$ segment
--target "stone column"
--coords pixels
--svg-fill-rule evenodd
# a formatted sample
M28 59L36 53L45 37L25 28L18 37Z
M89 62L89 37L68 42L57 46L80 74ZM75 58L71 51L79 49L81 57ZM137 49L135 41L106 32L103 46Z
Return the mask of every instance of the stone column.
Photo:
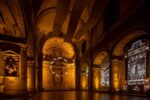
M80 58L77 58L76 60L76 64L75 68L76 72L76 79L75 77L76 81L76 90L80 90Z
M39 71L38 67L36 65L35 72L35 87L36 91L39 91L39 83L38 79L39 79L38 75Z
M35 74L34 61L27 61L27 88L28 92L35 92Z
M100 85L101 79L101 73L100 75L101 71L101 70L100 66L99 68L93 67L92 70L93 70L92 73L93 71L92 76L92 83L93 87L92 85L92 90L97 91L101 90L100 89L101 83Z
M121 60L116 59L112 59L112 67L111 71L112 69L111 74L111 80L112 78L111 84L113 91L120 91L121 87L121 82L124 78L125 74L124 76L123 70L123 66L124 67Z

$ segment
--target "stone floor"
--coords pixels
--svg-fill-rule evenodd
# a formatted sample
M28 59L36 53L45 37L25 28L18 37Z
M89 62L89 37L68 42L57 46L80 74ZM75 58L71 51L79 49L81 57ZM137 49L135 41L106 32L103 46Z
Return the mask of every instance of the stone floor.
M7 99L5 98L4 100L148 100L150 99L146 97L131 96L123 95L113 95L109 94L97 93L92 93L94 92L90 93L86 92L72 91L54 91L52 92L40 92L35 95L31 95L28 99L27 97L25 98L21 97L13 98L7 98ZM3 100L2 98L0 98L0 100Z

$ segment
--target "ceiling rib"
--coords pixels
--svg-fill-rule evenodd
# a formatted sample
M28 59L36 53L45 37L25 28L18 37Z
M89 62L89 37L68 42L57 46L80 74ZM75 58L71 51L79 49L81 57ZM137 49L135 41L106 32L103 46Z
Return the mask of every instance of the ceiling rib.
M76 39L80 38L83 34L85 34L90 30L96 25L100 18L102 18L104 12L106 8L109 3L110 0L104 0L106 1L100 0L96 0L93 7L92 13L87 21L77 32L74 37Z
M53 33L57 36L59 36L61 32L61 28L64 22L66 17L67 17L69 5L70 4L70 0L58 0L58 3L56 9L56 14L53 27Z
M76 0L72 11L69 23L67 33L65 39L66 40L70 41L70 40L73 36L76 30L78 23L78 22L80 19L80 17L84 9L84 7L92 0Z
M20 34L21 38L24 37L24 36L17 22L16 17L15 17L11 8L7 0L4 0L7 5L9 9L13 19L14 19L15 23L15 24L20 32Z

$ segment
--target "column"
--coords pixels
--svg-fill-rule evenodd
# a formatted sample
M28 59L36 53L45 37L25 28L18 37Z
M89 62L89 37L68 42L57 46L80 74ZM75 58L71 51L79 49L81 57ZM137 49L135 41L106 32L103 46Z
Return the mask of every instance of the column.
M27 63L27 88L28 92L35 92L35 74L34 61L30 60L28 60Z

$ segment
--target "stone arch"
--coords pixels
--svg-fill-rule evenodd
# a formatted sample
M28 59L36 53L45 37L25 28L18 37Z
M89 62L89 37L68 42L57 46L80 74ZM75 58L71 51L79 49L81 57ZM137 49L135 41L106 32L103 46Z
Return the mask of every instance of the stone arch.
M3 87L2 86L0 92L5 94L6 95L25 95L27 93L26 89L27 89L26 85L27 85L26 77L27 73L26 74L27 69L26 62L26 45L17 43L9 42L5 41L1 41L0 44L0 56L1 62L0 60L1 68L3 68L4 69L0 69L1 70L3 70L2 74L0 75L0 83Z
M113 91L126 91L126 87L127 83L126 78L126 67L125 52L125 48L128 44L132 42L133 40L142 38L144 36L149 36L147 32L143 30L133 30L129 32L122 36L117 42L112 51L111 60L111 87Z
M76 86L75 87L76 79L76 68L75 59L76 61L75 51L73 45L69 43L65 42L64 43L64 38L57 37L54 37L47 39L43 45L42 52L42 89L45 90L74 90ZM48 76L50 77L47 77Z
M92 76L93 81L92 79L93 85L93 90L100 91L107 91L109 90L110 82L110 61L109 57L110 58L108 53L105 51L100 51L95 57L93 63L92 72L93 72L92 74L93 78Z
M56 8L51 8L47 10L46 10L41 14L40 15L37 19L36 24L36 29L40 31L40 33L47 34L50 32L53 32L53 26L56 12ZM47 20L49 21L48 23L46 19L49 19L50 18L53 20Z
M35 62L36 70L36 78L37 76L36 84L36 88L38 89L42 89L42 65L43 53L42 55L43 49L41 48L43 48L47 40L49 40L53 38L57 38L59 39L60 37L61 41L62 41L68 44L71 44L69 45L73 48L74 54L73 59L76 67L75 68L75 74L77 78L79 76L79 72L78 72L80 68L79 67L80 62L79 59L79 55L78 48L79 48L76 42L72 41L73 42L68 42L64 41L64 36L62 36L58 37L53 34L48 34L46 35L44 37L44 35L37 40L39 41L35 44L36 46L36 51L35 51L36 53L35 58L36 58ZM76 89L78 88L79 80L80 79L75 79L76 83L75 87ZM66 47L65 51L66 50L68 51Z

